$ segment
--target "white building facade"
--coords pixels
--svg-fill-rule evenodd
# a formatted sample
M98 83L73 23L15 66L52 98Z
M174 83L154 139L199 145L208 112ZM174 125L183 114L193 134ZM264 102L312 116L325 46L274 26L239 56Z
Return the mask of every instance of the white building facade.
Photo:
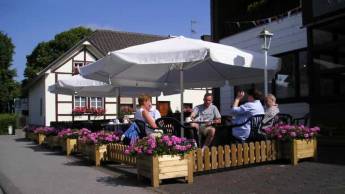
M94 120L107 119L112 119L117 117L119 111L134 111L137 105L137 99L134 97L94 97L74 96L50 93L47 88L61 79L70 77L76 74L79 67L89 64L105 56L107 52L120 49L139 44L169 38L166 37L124 32L119 32L104 30L99 30L94 32L91 36L81 41L41 71L33 81L29 83L29 88L28 107L29 113L28 124L37 125L49 126L51 122L60 121ZM186 90L184 94L184 103L194 106L203 103L203 96L207 90ZM180 95L165 96L153 97L152 101L154 105L158 105L160 102L164 103L168 103L173 111L181 111L180 102ZM101 108L105 110L105 113L101 115L83 114L73 114L73 110L79 107L92 108Z
M282 99L293 98L297 92L299 97L308 96L308 78L306 70L307 58L307 31L302 24L302 13L298 13L269 23L262 26L258 26L250 29L224 38L219 41L219 43L258 52L263 52L261 48L262 41L258 36L261 31L266 28L274 34L269 51L269 55L280 57L282 59L281 70L277 73L276 82L277 84L270 83L274 88L278 99ZM286 100L283 104L278 101L280 112L290 114L294 117L301 117L310 111L309 104L302 101L290 103ZM221 113L225 115L230 114L230 107L234 98L234 86L225 86L220 89L220 99ZM263 83L255 84L256 88L263 89ZM296 92L295 86L298 81L300 89ZM299 71L298 77L297 79L294 72ZM269 91L272 91L271 86Z

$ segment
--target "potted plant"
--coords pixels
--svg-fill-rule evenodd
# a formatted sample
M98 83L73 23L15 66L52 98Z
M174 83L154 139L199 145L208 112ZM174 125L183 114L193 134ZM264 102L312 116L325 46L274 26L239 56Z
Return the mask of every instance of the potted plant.
M61 130L58 134L59 139L60 137L60 144L62 148L63 151L67 153L66 154L68 157L72 152L76 151L77 141L77 140L79 136L79 130L75 129L72 129L69 128Z
M279 157L285 159L291 159L292 164L295 165L297 164L299 159L307 158L311 157L315 159L317 156L317 142L316 135L320 132L320 128L316 127L310 128L303 125L293 125L280 124L264 129L264 131L270 138L274 138L279 140L278 147Z
M138 179L141 179L141 177L146 177L150 179L153 187L158 187L160 180L165 179L172 178L185 177L189 184L193 182L193 156L192 152L193 148L193 140L188 140L184 138L180 138L175 136L162 135L164 136L150 136L139 140L135 143L130 146L125 150L125 154L137 155L137 160Z
M82 152L84 154L90 159L94 161L96 166L100 166L101 161L105 160L107 155L107 144L112 143L119 142L121 137L117 135L119 134L112 133L100 132L96 132L90 133L85 130L81 132L83 135L79 137L80 141L83 145ZM79 140L78 143L79 145Z
M46 135L45 136L46 132L46 127L39 127L34 129L35 137L35 141L40 145L45 141Z
M86 113L87 110L86 107L77 107L73 109L72 112L73 115L81 115L85 113Z
M45 139L45 143L49 146L47 147L53 148L59 146L59 139L57 135L58 135L58 130L52 127L45 127L45 131L44 133L46 137Z

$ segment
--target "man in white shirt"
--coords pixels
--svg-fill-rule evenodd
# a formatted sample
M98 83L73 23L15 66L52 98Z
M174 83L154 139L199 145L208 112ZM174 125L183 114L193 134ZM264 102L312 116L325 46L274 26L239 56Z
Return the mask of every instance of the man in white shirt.
M247 98L248 102L240 106L239 107L239 102L242 100L245 95L244 91L242 91L238 92L232 107L231 112L234 117L233 122L233 124L240 124L245 122L251 117L255 115L262 114L264 114L264 109L260 101L261 97L261 92L258 91L254 89L250 89L247 93L248 97ZM249 122L244 125L237 127L233 127L232 130L232 135L238 140L242 142L244 142L249 136L251 128L250 122Z

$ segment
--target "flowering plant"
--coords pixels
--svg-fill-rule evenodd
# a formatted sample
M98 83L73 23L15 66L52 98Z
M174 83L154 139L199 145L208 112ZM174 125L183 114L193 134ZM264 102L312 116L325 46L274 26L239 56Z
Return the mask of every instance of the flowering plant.
M73 130L69 128L61 130L58 134L59 135L57 136L65 139L69 138L70 139L77 139L79 136L79 131L77 129L73 129Z
M179 154L182 155L187 153L193 150L194 140L188 140L185 138L181 138L174 136L163 135L163 136L154 137L154 136L145 137L145 138L139 140L135 143L131 145L125 150L125 154L138 155L175 155Z
M90 144L105 144L112 143L120 141L120 136L116 135L118 134L112 133L98 132L94 132L92 133L88 133L82 136L81 138L85 143Z
M87 111L86 107L77 107L73 109L72 112L74 114L83 114L87 112Z
M105 111L105 109L99 107L97 108L93 107L87 110L88 112L93 114L96 115L104 115Z
M319 127L314 127L310 128L303 125L293 125L279 124L274 126L263 129L264 131L269 137L279 139L277 140L282 140L301 139L310 139L314 137L319 133L320 129Z
M39 134L43 134L47 136L54 136L58 134L58 130L52 127L39 127L35 129L34 128L34 133Z

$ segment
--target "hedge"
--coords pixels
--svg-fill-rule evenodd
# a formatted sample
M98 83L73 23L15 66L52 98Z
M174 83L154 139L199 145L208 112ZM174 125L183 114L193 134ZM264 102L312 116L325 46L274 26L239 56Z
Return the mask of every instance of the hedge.
M16 115L12 114L0 114L0 134L8 134L8 126L11 125L13 126L13 130L17 129L16 128Z

